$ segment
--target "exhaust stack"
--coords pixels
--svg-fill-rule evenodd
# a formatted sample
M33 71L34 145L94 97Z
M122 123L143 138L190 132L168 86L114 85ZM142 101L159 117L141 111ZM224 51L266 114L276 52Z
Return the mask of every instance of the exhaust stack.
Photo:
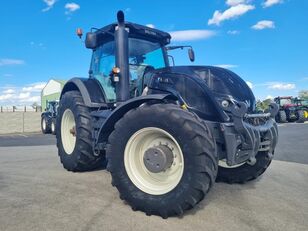
M118 11L117 16L118 25L115 29L115 34L116 56L116 66L120 68L119 79L118 83L117 81L116 84L116 96L117 102L123 102L129 99L130 98L129 89L129 57L128 36L128 32L125 28L125 20L123 11Z

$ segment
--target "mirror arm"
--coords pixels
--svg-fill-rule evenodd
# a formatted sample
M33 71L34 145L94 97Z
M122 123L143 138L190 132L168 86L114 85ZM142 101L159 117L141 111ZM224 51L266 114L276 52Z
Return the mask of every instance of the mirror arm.
M185 48L191 48L192 50L192 46L188 45L184 45L186 46L169 46L165 47L166 49L167 50L183 49L182 50Z
M167 55L168 58L171 58L173 65L174 67L175 65L174 57L171 55Z

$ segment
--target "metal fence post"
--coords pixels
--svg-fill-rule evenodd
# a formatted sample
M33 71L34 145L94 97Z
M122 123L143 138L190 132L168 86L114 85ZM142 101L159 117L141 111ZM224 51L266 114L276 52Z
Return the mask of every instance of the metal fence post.
M25 117L24 119L25 115L25 112L22 113L23 117L23 118L22 122L23 120L22 125L22 133L24 133L25 128L24 130L25 126Z

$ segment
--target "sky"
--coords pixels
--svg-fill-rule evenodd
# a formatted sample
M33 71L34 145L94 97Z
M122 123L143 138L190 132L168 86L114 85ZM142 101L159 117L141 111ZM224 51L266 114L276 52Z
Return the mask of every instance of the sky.
M102 27L115 21L117 10L123 10L127 21L150 26L172 33L172 45L192 45L196 55L195 65L212 65L224 67L233 71L243 78L249 85L258 99L264 99L282 95L290 95L297 96L300 90L308 90L308 0L192 0L188 1L170 0L141 1L117 0L109 1L95 0L3 0L0 3L0 106L11 105L30 105L35 102L40 103L40 92L49 79L69 79L73 77L87 77L91 55L91 50L85 48L84 44L75 34L76 28L81 27L86 33L92 27ZM175 65L191 65L185 51L174 52Z

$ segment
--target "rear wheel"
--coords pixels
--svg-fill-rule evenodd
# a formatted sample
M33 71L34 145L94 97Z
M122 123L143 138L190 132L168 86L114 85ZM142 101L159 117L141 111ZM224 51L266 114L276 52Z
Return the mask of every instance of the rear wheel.
M218 167L217 165L218 161L215 142L213 137L208 127L196 116L187 111L182 110L178 106L169 104L156 104L152 105L146 105L130 111L120 120L115 124L115 129L110 136L107 148L108 169L111 173L112 177L112 184L119 190L120 198L128 202L134 210L139 210L143 211L148 215L154 214L162 216L164 218L175 215L181 215L186 210L194 207L197 203L203 199L215 181Z
M261 175L263 174L270 164L272 159L272 155L270 155L266 152L261 151L257 153L256 158L256 162L253 166L247 163L240 164L235 166L230 166L226 165L225 161L219 161L219 166L217 178L217 182L236 183L244 183L253 180L257 178Z
M92 123L90 114L90 110L84 103L81 94L77 91L69 91L64 94L59 105L56 126L56 132L58 151L59 156L64 168L70 171L82 171L93 170L99 166L103 166L105 158L103 154L97 156L93 154L92 145Z
M308 110L305 110L304 113L305 120L307 120L308 118Z
M47 134L51 132L50 126L48 122L48 118L47 120L46 116L42 116L41 119L41 130L43 134Z
M279 111L278 115L279 121L277 122L284 123L289 122L287 120L287 116L285 111L281 110L282 111Z
M51 127L50 125L51 129L51 132L54 136L56 133L56 120L54 117L51 121Z
M297 113L297 122L300 123L304 123L305 121L305 112L302 110L298 110Z

